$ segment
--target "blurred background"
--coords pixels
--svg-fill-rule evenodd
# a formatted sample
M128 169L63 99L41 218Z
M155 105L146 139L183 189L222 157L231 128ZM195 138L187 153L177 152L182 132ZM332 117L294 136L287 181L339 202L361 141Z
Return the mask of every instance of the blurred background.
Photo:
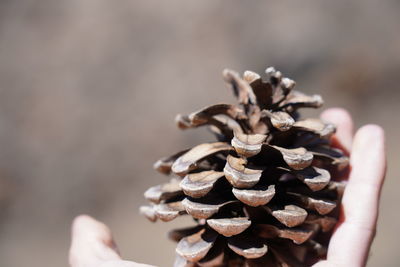
M213 138L204 130L179 132L173 121L176 113L188 113L209 104L220 102L233 102L233 98L221 79L222 68L229 67L241 72L247 69L262 72L271 64L298 82L296 87L308 93L322 93L326 103L324 108L340 106L352 111L357 127L367 123L378 123L386 129L389 158L389 168L382 199L378 233L371 252L369 266L398 266L399 258L397 233L400 222L398 187L400 183L399 138L400 94L398 83L400 64L400 1L238 1L205 0L201 1L140 1L72 0L64 1L42 0L1 0L0 5L0 267L38 266L45 267L67 266L67 255L70 238L70 222L79 213L88 213L110 225L124 257L161 266L172 266L175 244L166 239L167 230L188 222L180 219L173 222L152 224L138 214L138 207L146 202L142 195L145 189L167 179L152 170L152 164L160 157ZM320 111L309 113L317 117Z

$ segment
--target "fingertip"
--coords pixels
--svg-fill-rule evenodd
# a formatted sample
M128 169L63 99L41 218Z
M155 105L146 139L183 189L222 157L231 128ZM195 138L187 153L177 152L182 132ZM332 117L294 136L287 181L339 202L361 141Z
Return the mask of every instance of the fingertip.
M73 222L72 223L72 227L73 231L78 231L82 229L84 229L91 228L94 224L97 228L97 224L100 223L90 216L85 214L81 214L74 218Z
M82 214L77 216L73 219L71 228L72 236L74 237L79 234L79 233L81 229L91 218L91 217L85 214Z
M373 173L377 172L376 175L377 179L384 176L386 168L386 158L385 137L385 133L384 129L380 126L375 124L369 124L360 128L357 132L355 136L354 143L352 149L354 152L351 158L351 164L358 166L362 166L366 164L366 162L371 162L371 164L374 164ZM365 166L368 168L372 166Z
M331 108L324 111L321 115L321 120L334 124L336 127L336 132L333 139L333 145L344 150L348 153L351 149L353 138L353 130L354 126L353 121L349 112L342 108Z
M72 226L72 231L73 235L78 236L82 236L91 237L96 239L100 239L104 242L108 244L112 242L111 230L103 223L86 214L82 214L77 216L73 221Z
M88 215L83 214L76 217L72 223L72 238L69 258L71 266L98 266L103 262L110 260L119 260L120 258L118 251L112 237L111 230L103 223L95 219Z
M89 223L94 220L91 216L84 214L82 214L77 216L73 219L72 226L74 228L78 228L82 225Z
M357 151L359 156L362 157L364 156L364 153L368 153L375 152L379 154L384 156L385 147L385 133L382 127L378 125L374 124L369 124L362 127L356 132L352 149L353 151Z
M344 113L348 114L347 110L343 108L339 107L332 107L334 108L329 108L323 111L321 115L322 117L325 116L330 116L331 113L341 113L345 114Z
M353 127L353 122L350 114L346 109L338 107L334 107L336 108L330 108L326 110L321 113L321 118L329 122L335 123L339 123L343 122L352 127Z
M366 141L384 141L385 139L385 134L384 130L381 126L374 124L367 124L359 129L356 134L356 138L357 137Z
M352 134L354 126L352 118L350 114L347 110L342 108L337 107L335 108L331 108L324 111L321 115L321 119L328 122L335 124L337 126L338 130L344 129L350 134Z

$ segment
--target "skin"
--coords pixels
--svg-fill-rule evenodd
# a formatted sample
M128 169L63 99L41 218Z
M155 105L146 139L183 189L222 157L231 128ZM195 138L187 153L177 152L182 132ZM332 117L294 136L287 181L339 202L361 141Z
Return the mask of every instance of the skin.
M386 167L385 137L383 129L376 125L366 125L362 127L353 136L353 122L348 112L342 109L336 108L327 110L320 116L323 120L333 123L337 126L337 131L333 138L333 145L341 148L351 155L350 160L351 171L347 179L347 185L343 197L339 222L332 236L329 246L327 259L314 265L314 267L330 267L365 266L367 261L370 248L376 232L380 194L384 180ZM69 263L73 267L150 267L148 265L122 260L114 243L110 229L104 224L86 215L81 215L74 219L72 230L72 242L70 250Z

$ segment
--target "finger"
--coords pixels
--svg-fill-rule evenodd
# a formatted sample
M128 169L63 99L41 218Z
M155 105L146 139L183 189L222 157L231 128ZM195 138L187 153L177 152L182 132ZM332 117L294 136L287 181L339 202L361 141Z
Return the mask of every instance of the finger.
M69 259L72 267L84 267L99 266L101 262L120 259L120 257L116 250L116 247L110 231L108 227L102 223L97 221L89 216L85 215L81 215L74 219L72 230L72 239Z
M383 183L385 174L386 164L384 141L384 132L379 126L373 125L368 125L361 128L356 134L352 148L350 177L343 196L342 205L342 222L338 227L333 235L329 246L328 257L328 262L333 262L339 266L364 266L366 261L371 243L375 233L379 204L380 193Z
M324 111L321 115L321 119L327 122L332 123L337 126L336 132L332 139L333 145L342 149L347 153L351 150L353 135L353 122L351 117L349 113L345 109L339 108L331 108Z

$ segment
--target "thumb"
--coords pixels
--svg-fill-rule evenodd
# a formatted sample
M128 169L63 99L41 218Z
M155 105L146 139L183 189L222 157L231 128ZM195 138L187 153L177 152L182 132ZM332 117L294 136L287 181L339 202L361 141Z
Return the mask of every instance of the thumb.
M71 267L153 267L149 265L140 264L135 262L122 260L118 252L110 230L106 225L98 221L87 215L80 215L74 219L72 227L72 241L70 251L69 260Z
M72 226L72 239L69 260L72 267L85 267L96 266L105 261L121 259L118 253L109 228L104 224L87 215L80 215L74 219Z

